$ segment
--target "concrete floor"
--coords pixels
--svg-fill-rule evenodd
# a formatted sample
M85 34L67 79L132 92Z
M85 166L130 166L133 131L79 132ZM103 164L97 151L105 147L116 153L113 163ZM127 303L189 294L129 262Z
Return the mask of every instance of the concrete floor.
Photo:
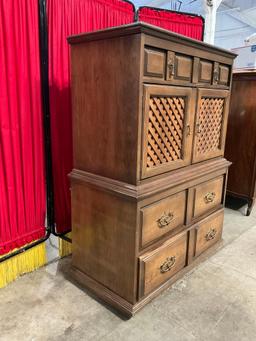
M224 232L224 246L211 258L194 269L178 282L142 310L133 319L125 320L94 299L84 291L65 279L68 273L70 262L70 258L52 261L49 265L33 273L24 276L0 291L0 341L61 340L148 341L155 340L208 340L233 341L256 340L256 207L250 217L243 216L244 206L239 210L226 209Z

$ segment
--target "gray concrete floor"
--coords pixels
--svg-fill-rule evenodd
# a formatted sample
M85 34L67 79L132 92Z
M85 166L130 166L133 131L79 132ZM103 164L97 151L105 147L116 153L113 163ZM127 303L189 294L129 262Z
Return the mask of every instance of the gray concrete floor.
M24 276L0 291L0 341L49 340L104 340L108 341L120 340L124 341L179 340L211 340L231 341L256 340L256 208L249 217L243 216L244 206L239 210L226 209L224 231L224 245L217 253L205 262L201 264L148 305L130 320L125 320L66 279L70 263L70 257L60 260L55 260L43 268L30 274Z

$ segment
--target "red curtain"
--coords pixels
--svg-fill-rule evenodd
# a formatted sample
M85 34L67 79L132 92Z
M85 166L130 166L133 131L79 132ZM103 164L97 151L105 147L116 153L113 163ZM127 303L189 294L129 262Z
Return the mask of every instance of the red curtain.
M181 34L185 36L199 40L203 40L204 21L202 17L198 16L175 12L164 10L145 7L140 7L138 11L138 20L154 25L158 26L165 29Z
M58 232L68 231L71 226L71 216L69 182L67 175L72 169L72 127L70 85L69 48L66 38L70 35L130 23L134 21L134 6L130 3L118 0L47 0L48 27L49 67L50 104L51 122L52 154L53 171L55 219Z
M0 255L1 255L43 236L45 232L44 223L46 202L45 187L44 164L43 134L41 97L38 20L38 2L33 0L12 0L7 1L0 1L0 63L1 67L0 76L1 89L0 94Z

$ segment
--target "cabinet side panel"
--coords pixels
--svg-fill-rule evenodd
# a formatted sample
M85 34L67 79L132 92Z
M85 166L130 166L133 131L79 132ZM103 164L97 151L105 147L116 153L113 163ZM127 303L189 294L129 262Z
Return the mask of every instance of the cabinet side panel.
M136 229L136 203L103 191L90 187L85 184L75 183L72 187L72 264L78 269L130 302L134 303L136 298L137 264L135 253Z
M74 168L84 170L96 174L130 183L136 184L138 136L139 93L140 64L140 35L127 36L88 42L71 46L72 72L72 99L73 121Z
M225 152L225 157L233 163L230 168L229 172L227 190L239 195L250 196L253 188L252 180L256 151L256 114L255 110L256 102L255 96L256 92L256 75L246 76L236 74L238 75L234 75L231 98L230 111L228 123L226 147Z

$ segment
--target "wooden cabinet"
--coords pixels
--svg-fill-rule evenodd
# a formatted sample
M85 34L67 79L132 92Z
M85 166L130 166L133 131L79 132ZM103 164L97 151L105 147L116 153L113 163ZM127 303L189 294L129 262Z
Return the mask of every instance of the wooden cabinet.
M223 156L225 141L232 65L234 54L142 23L136 24L70 37L72 66L72 90L74 157L74 168L71 174L72 214L72 237L73 243L72 272L75 279L127 315L132 315L160 292L192 267L195 260L221 239L227 171L230 164Z
M248 201L248 209L246 214L250 215L251 211L256 199L256 94L256 70L249 72L247 71L234 73L233 77L232 92L230 110L230 115L228 123L227 140L225 152L225 156L232 161L232 165L230 168L230 173L227 188L227 192L230 196L242 198Z

